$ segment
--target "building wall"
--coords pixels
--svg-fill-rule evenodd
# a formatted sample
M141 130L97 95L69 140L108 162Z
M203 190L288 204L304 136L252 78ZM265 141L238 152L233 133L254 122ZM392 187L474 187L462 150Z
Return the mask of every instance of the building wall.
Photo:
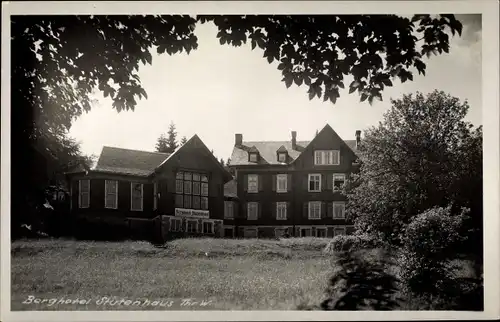
M333 173L349 175L354 169L352 164L357 158L350 148L333 132L326 131L319 134L303 152L293 165L283 166L244 166L234 167L237 178L237 189L240 200L239 205L239 215L235 221L239 227L254 226L262 226L260 230L267 236L272 229L274 236L274 227L291 226L330 226L328 236L333 236L333 226L345 226L351 224L343 219L334 219L328 216L328 209L334 201L346 201L345 197L339 192L333 192ZM340 150L340 165L318 166L314 164L314 150ZM322 219L309 219L307 206L309 201L322 201ZM308 174L321 174L322 192L308 192ZM276 174L288 174L288 191L284 193L276 193ZM252 201L259 201L259 216L257 220L247 220L247 203ZM259 192L250 194L247 190L249 174L259 174ZM276 220L276 203L281 201L288 203L286 220ZM244 229L237 229L239 236ZM273 227L267 229L263 226ZM353 229L347 229L348 233Z

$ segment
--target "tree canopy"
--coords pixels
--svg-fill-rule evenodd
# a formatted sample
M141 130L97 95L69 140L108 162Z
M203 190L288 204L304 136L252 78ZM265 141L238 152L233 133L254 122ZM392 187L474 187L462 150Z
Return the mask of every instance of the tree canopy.
M387 239L396 238L413 217L433 207L445 207L451 204L457 211L462 207L472 208L474 217L482 218L481 202L482 198L482 127L475 128L464 119L469 108L467 102L460 102L459 99L438 91L425 96L421 93L404 95L402 99L392 101L392 106L378 126L366 130L360 148L361 170L346 187L348 198L347 212L361 230L380 233Z
M45 146L35 151L34 142L60 142L66 136L75 118L92 109L91 94L97 90L113 101L112 107L118 111L135 109L138 99L148 98L138 73L141 65L153 64L152 52L171 55L196 50L198 46L195 30L197 23L213 23L218 30L217 38L222 45L240 46L249 42L253 50L260 50L269 63L277 61L285 86L308 86L310 99L318 98L335 103L341 89L349 86L349 93L357 92L361 101L382 98L382 90L397 78L404 82L413 79L413 72L425 73L426 66L423 60L425 56L449 51L449 34L461 33L462 25L453 15L416 15L410 18L393 15L323 15L311 16L259 15L231 16L145 15L51 15L11 16L11 52L16 54L11 55L11 128L13 141L11 153L12 176L23 177L27 168L38 169L35 161L37 153L55 162L63 162L63 158L54 158L54 151L48 152ZM25 195L27 188L40 185L26 182L12 189L13 196ZM350 84L345 84L347 75L352 75L354 79ZM14 198L13 207L25 201Z

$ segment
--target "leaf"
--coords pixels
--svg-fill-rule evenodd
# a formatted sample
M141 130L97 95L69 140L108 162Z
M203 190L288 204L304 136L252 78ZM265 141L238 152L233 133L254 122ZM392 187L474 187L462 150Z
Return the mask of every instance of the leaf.
M303 79L301 74L295 74L294 77L294 81L297 86L301 86L303 82Z
M278 70L284 70L286 66L285 63L281 62L278 66L278 68L277 66Z
M257 44L256 40L252 39L251 42L251 49L254 50Z
M366 93L362 93L361 96L360 101L363 102L368 98L368 95Z
M284 77L285 84L287 88L290 88L291 84L292 86L293 80L293 76L288 76L288 75Z
M389 87L393 86L393 85L392 81L388 78L384 78L382 81L382 82L385 86Z
M315 92L313 87L310 87L309 92L309 100L311 100L316 96L316 92Z

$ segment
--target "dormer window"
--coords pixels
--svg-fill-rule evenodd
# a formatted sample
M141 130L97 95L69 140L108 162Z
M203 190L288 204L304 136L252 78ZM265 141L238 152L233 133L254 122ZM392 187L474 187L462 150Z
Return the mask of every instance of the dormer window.
M252 162L257 162L258 158L258 153L249 153L249 161Z
M251 147L249 151L248 150L249 162L258 162L259 156L259 152L255 146Z
M287 161L288 153L286 148L282 145L276 152L277 154L277 158L278 162L282 163L286 163Z
M278 162L280 162L285 163L286 162L287 154L288 153L278 153Z

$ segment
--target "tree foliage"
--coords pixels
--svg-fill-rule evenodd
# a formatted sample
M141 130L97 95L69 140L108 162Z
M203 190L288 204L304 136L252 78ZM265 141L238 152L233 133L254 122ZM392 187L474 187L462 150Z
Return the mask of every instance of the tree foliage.
M138 99L148 98L138 73L141 65L153 64L152 52L171 55L195 50L199 46L194 32L197 23L214 23L218 29L217 37L221 44L240 46L248 42L256 50L261 50L268 63L279 61L278 68L282 72L285 85L308 86L310 99L316 97L335 102L339 95L339 89L346 87L344 75L353 75L354 81L349 84L349 93L357 91L362 101L381 97L382 89L398 77L402 82L413 79L411 69L416 68L419 73L425 73L424 56L431 53L440 54L449 50L449 32L461 34L462 24L451 15L416 15L411 19L393 15L291 16L248 15L244 16L202 16L174 15L170 16L136 15L83 15L11 16L11 52L16 54L11 55L11 111L13 147L11 153L12 177L25 177L26 168L38 169L39 165L34 161L39 153L44 159L51 158L44 147L35 153L33 145L67 135L74 119L92 109L92 94L97 90L112 100L112 107L118 111L135 109ZM17 197L28 193L24 186L13 187L12 194ZM13 199L13 208L25 201ZM41 183L25 182L27 188Z
M157 140L157 142L155 148L157 152L167 153L169 149L168 147L167 138L163 132Z
M181 145L183 145L187 142L187 138L184 136L183 136L180 142Z
M168 135L167 139L166 140L167 148L165 152L172 153L177 149L178 145L177 140L177 136L176 127L174 123L172 121L169 126Z
M383 122L367 130L361 145L360 157L362 161L360 171L345 188L348 199L347 214L354 219L359 230L382 235L385 240L397 240L404 227L415 216L434 206L446 206L453 203L455 210L464 207L472 208L472 215L482 220L481 198L482 174L481 167L482 153L481 146L482 134L481 127L474 129L472 124L464 120L469 108L467 102L461 103L458 99L437 90L426 96L420 93L404 95L402 99L393 100L391 109L385 114ZM478 190L463 189L466 185L471 185Z

